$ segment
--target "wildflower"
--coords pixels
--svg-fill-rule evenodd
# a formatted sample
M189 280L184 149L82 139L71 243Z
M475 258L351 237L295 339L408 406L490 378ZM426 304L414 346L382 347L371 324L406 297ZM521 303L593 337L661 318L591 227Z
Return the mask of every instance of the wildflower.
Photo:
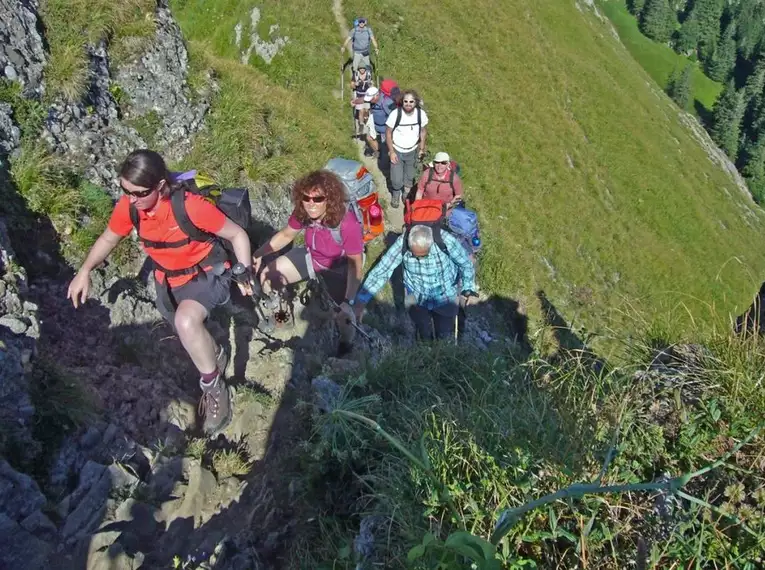
M724 494L730 501L730 502L735 504L743 501L745 494L745 489L743 484L741 482L730 485L725 489Z

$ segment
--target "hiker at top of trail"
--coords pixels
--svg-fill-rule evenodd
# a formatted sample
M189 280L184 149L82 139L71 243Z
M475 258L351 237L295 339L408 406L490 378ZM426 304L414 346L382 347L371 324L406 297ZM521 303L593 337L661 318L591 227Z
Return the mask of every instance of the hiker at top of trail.
M278 290L289 284L320 277L330 297L339 307L336 320L340 334L339 356L351 351L355 330L353 326L355 320L353 311L348 301L355 296L362 276L364 247L362 227L355 213L347 207L345 186L338 176L326 170L319 170L308 174L295 183L292 190L293 212L285 226L253 254L253 266L259 273L263 292L270 301L273 309L278 303ZM271 253L280 251L295 240L299 233L305 229L305 246L294 248L262 268L262 258Z
M392 201L391 206L397 208L398 202L407 199L415 176L416 161L424 155L426 142L428 118L426 113L420 106L420 98L414 90L405 90L402 96L402 106L391 112L386 121L386 140L391 166L390 172Z
M441 200L449 209L462 199L463 193L462 182L457 170L457 165L451 161L450 156L444 151L437 152L432 162L424 171L418 183L415 199L426 199Z
M369 26L366 18L358 18L355 25L341 47L342 54L350 43L353 54L352 70L356 71L361 67L371 67L370 56L370 44L374 46L375 53L379 55L379 46L372 30Z
M386 122L396 108L396 103L393 99L382 92L376 87L372 86L367 91L364 97L364 101L370 103L370 114L374 123L374 136L368 135L367 141L374 151L378 152L378 167L388 182L390 176L390 161L388 151L388 147L385 143L386 129Z
M183 346L199 372L202 395L200 406L204 431L209 434L223 430L231 418L230 394L223 377L228 359L225 349L217 346L204 324L212 308L229 303L232 276L237 282L243 295L252 295L250 240L245 230L204 197L186 190L192 186L186 182L180 182L170 174L162 157L154 151L136 150L127 157L120 169L119 182L124 194L117 202L106 229L93 246L81 268L69 286L67 295L76 307L85 302L90 288L90 272L107 258L121 240L135 228L143 249L154 263L158 310L174 328ZM218 239L229 241L237 262L232 266L223 243ZM191 238L195 232L205 237Z
M394 271L399 265L403 265L403 278L406 294L406 304L411 318L415 325L419 338L427 340L433 338L444 339L451 337L455 332L460 300L465 304L476 295L475 270L463 246L449 233L443 231L438 237L436 228L427 225L415 224L399 237L366 276L353 304L357 320L361 320L365 306L371 299L390 279Z

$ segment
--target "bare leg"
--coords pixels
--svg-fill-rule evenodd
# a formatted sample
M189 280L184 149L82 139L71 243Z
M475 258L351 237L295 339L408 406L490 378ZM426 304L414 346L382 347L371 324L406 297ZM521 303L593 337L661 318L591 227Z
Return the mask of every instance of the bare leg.
M266 267L261 273L260 278L264 295L269 295L275 289L280 289L289 284L300 282L304 279L295 266L286 256L280 256Z
M174 323L180 340L201 375L213 372L217 366L214 340L206 328L204 322L208 315L207 310L198 302L187 298L179 304L176 311Z

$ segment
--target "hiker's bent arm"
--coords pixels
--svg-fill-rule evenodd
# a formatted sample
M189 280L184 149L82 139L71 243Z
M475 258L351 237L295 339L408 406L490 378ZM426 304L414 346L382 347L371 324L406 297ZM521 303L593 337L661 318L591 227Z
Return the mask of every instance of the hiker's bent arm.
M363 274L363 254L347 255L349 265L348 270L345 299L354 299L358 291Z
M395 269L402 263L403 257L403 236L399 236L390 248L385 252L380 260L370 272L366 276L356 296L356 303L362 306L369 302L374 295L389 281Z
M246 231L240 226L231 220L226 218L224 225L215 235L230 242L232 246L235 255L238 262L243 264L246 268L252 264L251 255L251 247L249 237Z
M120 242L123 237L110 230L108 227L96 241L75 277L70 284L67 291L67 298L71 299L74 306L76 308L87 300L90 286L90 272L96 267L103 262Z
M278 251L294 241L301 230L295 229L287 226L275 234L272 238L253 253L253 258L258 259L273 252Z
M81 273L83 272L88 273L103 262L120 242L123 238L108 228L107 228L96 241L82 265L79 271Z
M341 53L344 51L350 42L352 38L351 36L348 36L341 47Z
M415 198L417 200L422 199L427 181L428 176L427 169L425 169L418 182L417 187Z

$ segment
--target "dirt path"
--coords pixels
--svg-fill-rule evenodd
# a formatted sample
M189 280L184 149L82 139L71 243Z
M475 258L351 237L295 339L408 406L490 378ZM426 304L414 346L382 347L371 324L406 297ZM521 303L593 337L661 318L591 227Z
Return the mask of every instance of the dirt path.
M366 157L364 154L365 145L363 141L356 141L358 149L358 160L364 164L369 172L371 172L374 178L376 186L385 210L386 222L386 228L388 232L400 233L403 223L403 209L400 207L396 209L390 207L389 192L388 194L385 178L377 166L376 158L372 157ZM344 40L347 36L349 28L346 20L343 14L343 9L342 0L333 0L332 9L333 14L338 25L341 39Z

